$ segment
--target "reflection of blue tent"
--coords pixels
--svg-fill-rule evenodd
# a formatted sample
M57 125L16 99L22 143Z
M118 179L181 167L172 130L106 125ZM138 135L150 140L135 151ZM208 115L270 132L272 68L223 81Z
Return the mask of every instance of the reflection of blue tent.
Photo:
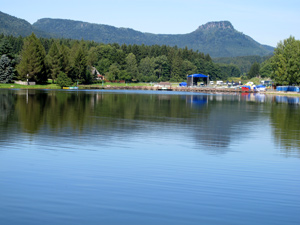
M187 83L186 82L183 82L179 83L179 86L187 86Z
M276 102L282 102L290 104L299 104L299 99L298 97L294 97L280 96L276 96Z
M201 105L207 103L207 96L193 96L192 101L193 104L197 104Z
M191 95L189 96L182 96L182 99L185 99L187 103L188 103L193 107L201 107L206 104L207 104L208 100L208 96L206 95Z

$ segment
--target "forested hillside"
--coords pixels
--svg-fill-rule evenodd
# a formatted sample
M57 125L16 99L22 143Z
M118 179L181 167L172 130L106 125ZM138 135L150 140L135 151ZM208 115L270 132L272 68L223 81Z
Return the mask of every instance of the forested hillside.
M230 57L239 56L258 55L263 56L273 53L273 47L262 45L255 41L250 37L235 30L231 23L227 21L214 22L210 22L204 25L199 26L196 30L190 33L173 35L167 34L158 34L144 33L128 28L117 28L112 26L100 24L94 24L85 22L61 19L48 19L50 18L41 19L32 25L26 21L9 15L0 11L0 33L7 35L20 36L27 36L34 32L37 37L55 37L75 39L79 40L83 39L108 44L116 43L120 45L124 44L131 45L164 45L174 47L191 49L208 54L212 57Z
M273 48L269 46L265 46L258 43L248 36L236 31L230 22L226 21L216 22L210 22L201 26L196 30L188 34L168 35L170 34L156 34L144 33L126 28L117 28L112 26L97 24L93 24L85 22L59 19L52 19L46 18L39 20L32 25L36 28L43 31L52 33L60 37L76 39L92 40L97 42L106 43L130 44L161 45L176 46L180 48L188 47L190 49L197 50L206 54L210 54L211 57L227 57L253 55L267 55L272 53Z
M18 36L22 36L24 37L29 35L33 32L38 36L47 37L51 37L52 35L47 32L41 31L32 26L30 23L25 20L14 17L4 13L0 11L0 34Z
M229 57L213 58L213 60L215 63L222 64L233 64L237 66L240 70L241 74L243 74L248 73L252 65L256 62L260 64L267 60L267 59L271 58L272 55L268 55L270 56L247 56L233 57Z

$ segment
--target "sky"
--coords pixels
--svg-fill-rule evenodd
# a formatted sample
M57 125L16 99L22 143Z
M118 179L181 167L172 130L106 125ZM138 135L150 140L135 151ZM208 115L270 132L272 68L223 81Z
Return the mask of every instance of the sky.
M0 11L25 20L32 24L42 18L54 18L67 19L114 26L115 27L131 28L138 31L159 34L184 34L192 32L202 25L214 21L230 21L236 30L251 37L256 41L260 43L276 47L279 42L292 36L299 40L300 38L300 0L225 0L128 0L124 1L120 0L15 0L3 0L0 6Z

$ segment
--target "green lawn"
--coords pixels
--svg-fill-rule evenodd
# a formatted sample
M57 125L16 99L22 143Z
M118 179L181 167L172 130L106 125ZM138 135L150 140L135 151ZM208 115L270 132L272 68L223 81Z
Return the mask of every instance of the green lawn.
M14 84L15 83L8 84L4 84L0 83L0 88L17 89L60 89L60 87L55 84L36 85L29 85L31 86L26 85Z
M52 84L52 82L48 82L48 84L40 85L29 85L31 86L16 84L12 83L8 84L4 84L0 83L0 88L19 89L62 89L56 84ZM107 87L108 86L112 87L121 86L151 86L151 84L149 83L117 83L105 82L107 83L103 83L103 87ZM81 89L93 87L102 87L102 83L97 83L99 84L81 85L79 85L80 90Z

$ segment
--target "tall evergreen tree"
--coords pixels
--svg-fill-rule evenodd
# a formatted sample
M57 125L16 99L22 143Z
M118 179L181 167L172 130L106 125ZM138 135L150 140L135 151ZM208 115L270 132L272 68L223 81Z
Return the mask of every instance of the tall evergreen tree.
M152 81L156 81L155 72L155 67L154 58L153 58L145 57L147 58L142 59L139 65L139 80L142 81L148 82Z
M6 39L2 39L0 43L0 58L2 55L6 55L6 57L8 57L11 61L14 58L12 52L12 47L9 41L7 40L9 39L4 38Z
M86 83L88 79L87 76L87 58L85 54L83 49L80 47L78 50L74 59L74 71L73 81L77 81L80 83Z
M272 65L270 60L267 60L261 64L260 70L260 74L262 78L270 78L272 74Z
M68 47L63 44L62 43L60 50L60 56L61 54L60 61L60 67L62 72L69 76L71 74L69 74L71 70L71 63L69 57L69 51Z
M48 55L49 65L51 73L51 77L53 82L56 80L58 75L61 71L61 55L57 46L56 42L53 42L50 48Z
M132 79L136 80L138 75L138 71L137 62L135 55L133 53L129 53L125 60L126 60L126 71L131 78Z
M254 77L258 77L259 75L260 68L260 64L256 62L254 62L251 67L248 74L248 78L250 78L250 79Z
M21 53L21 59L20 63L17 67L18 75L19 73L19 78L23 80L29 79L29 81L34 81L38 83L42 83L47 81L46 67L45 60L45 51L39 40L35 35L33 32L30 36L25 39L23 49Z
M9 83L13 79L14 73L14 69L12 65L12 60L4 54L4 55L1 56L0 61L0 83Z
M155 58L155 71L154 71L156 75L158 81L168 81L170 78L170 66L168 62L168 58L164 55L163 55Z
M197 68L193 63L188 60L184 60L182 64L182 74L181 76L182 80L186 79L186 75L188 75L196 73L197 69Z
M172 63L171 72L171 76L170 81L179 81L183 78L181 78L183 73L182 72L182 60L180 56L178 55L176 55L173 60Z
M114 81L119 79L119 75L120 71L119 66L117 63L113 63L109 68L109 72L107 74L107 79L110 81Z

